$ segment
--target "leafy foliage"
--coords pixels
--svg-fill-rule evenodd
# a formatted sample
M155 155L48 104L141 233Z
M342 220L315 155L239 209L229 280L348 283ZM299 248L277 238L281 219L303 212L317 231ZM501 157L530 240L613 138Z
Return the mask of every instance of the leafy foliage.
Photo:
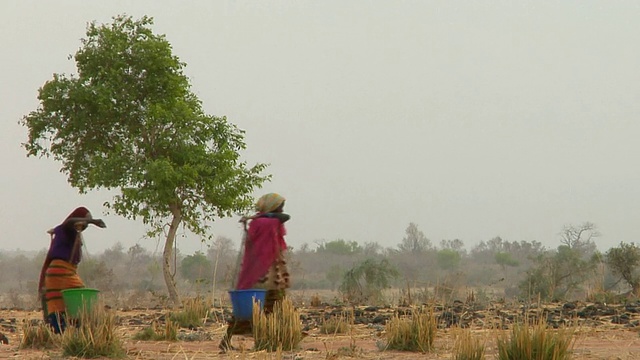
M212 264L204 253L200 251L197 251L192 255L187 256L182 260L180 269L181 273L184 278L194 282L204 279L210 278L212 273Z
M609 266L614 274L621 276L628 285L632 287L632 290L635 295L640 295L640 276L638 273L638 268L640 265L640 249L633 243L625 243L621 242L619 247L615 247L608 250L605 256L606 258L606 262Z
M376 261L372 259L368 259L363 262L346 271L339 289L348 300L352 302L380 301L383 299L382 290L390 287L390 279L399 276L398 271L391 265L387 259Z
M332 291L334 288L335 290L335 286L338 282L344 275L344 271L340 265L334 265L329 268L326 274L326 279L330 282Z
M567 226L561 234L561 244L555 252L547 252L538 256L535 260L534 266L527 271L527 277L520 284L520 288L526 296L533 296L540 295L543 300L559 300L564 298L573 291L578 289L588 277L592 277L600 260L600 256L595 249L595 245L591 239L597 235L594 224L586 223L579 228Z
M331 241L322 243L317 247L316 252L337 255L352 255L357 254L362 252L362 247L355 241L346 241L341 239Z
M543 266L537 266L527 270L526 278L519 283L519 288L523 298L528 298L538 296L542 299L548 299L553 298L553 287L551 280L548 276L548 269Z
M417 224L411 222L405 230L405 236L402 241L398 246L399 250L403 252L420 253L430 249L432 247L431 242L425 235L422 231L419 230Z
M459 265L461 260L461 256L459 252L455 250L451 249L442 249L437 252L437 260L438 264L441 269L450 271L456 269Z
M519 263L517 260L513 259L511 254L509 253L503 252L499 252L495 254L495 259L496 263L502 267L503 269L507 266L514 267L519 265Z
M565 298L567 294L576 289L584 282L586 278L592 275L596 265L596 258L591 258L587 259L581 258L579 253L576 248L570 248L565 245L560 245L555 253L549 253L542 255L537 258L537 265L527 271L527 276L520 286L524 293L534 297L539 294L543 300L560 300Z
M538 243L525 241L511 242L494 238L460 253L463 264L454 271L444 274L438 268L436 248L419 254L405 253L389 248L373 257L374 264L385 258L401 274L397 277L389 277L389 287L402 290L402 294L384 291L384 295L391 294L386 300L397 300L403 304L428 302L434 299L448 300L452 297L461 299L469 295L467 288L472 287L475 303L485 304L491 300L511 300L517 297L537 300L538 293L542 300L559 299L563 296L572 300L586 299L615 303L627 298L619 292L628 291L628 284L622 281L619 273L613 274L612 266L601 254L573 253L586 267L571 267L571 263L565 264L562 260L567 248L546 249ZM101 297L107 297L114 307L166 306L169 299L162 291L162 253L152 253L138 244L127 249L116 243L102 254L94 253L81 264L81 275L88 285L100 284ZM369 258L364 252L351 255L328 255L303 247L295 251L288 251L295 286L304 290L334 289L344 283L346 271L355 268ZM36 287L38 271L45 253L6 250L0 251L0 288L6 296L0 298L0 306L6 307L29 308L38 304L32 289ZM206 254L211 263L218 261L218 283L230 281L233 276L238 253L229 239L218 238ZM323 296L323 300L337 302L351 300L360 303L365 292L365 281L361 277L358 283L349 287L355 291L334 296ZM181 294L199 295L205 287L198 288L181 276L177 276L177 286ZM495 254L503 252L519 263L518 268L501 268ZM102 261L113 274L100 279L102 266ZM90 265L95 275L88 275L83 265ZM176 263L181 264L184 257L177 251ZM208 290L218 294L222 288ZM562 274L572 277L561 278Z
M178 204L187 227L198 234L205 234L199 220L213 220L213 216L225 216L244 209L251 204L250 191L266 179L258 175L266 166L261 163L249 169L240 161L238 151L245 148L242 131L223 118L204 114L200 102L191 91L188 79L183 73L184 64L172 54L169 42L161 35L155 35L149 27L154 21L146 16L137 21L128 16L117 16L111 25L90 24L82 47L74 56L78 70L78 76L56 75L39 90L40 108L23 118L22 123L29 129L29 141L24 145L29 155L52 156L63 164L62 171L68 175L69 183L83 192L96 188L121 188L122 192L109 206L119 214L133 218L140 216L147 223L154 224L153 230L161 231L170 204Z

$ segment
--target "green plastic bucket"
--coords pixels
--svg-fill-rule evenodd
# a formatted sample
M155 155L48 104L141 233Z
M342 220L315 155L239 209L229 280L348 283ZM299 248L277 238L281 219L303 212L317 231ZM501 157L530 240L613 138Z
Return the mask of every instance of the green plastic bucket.
M68 316L72 318L79 318L81 313L84 311L88 312L92 309L93 305L97 302L99 290L90 288L76 288L72 289L62 290L62 294Z

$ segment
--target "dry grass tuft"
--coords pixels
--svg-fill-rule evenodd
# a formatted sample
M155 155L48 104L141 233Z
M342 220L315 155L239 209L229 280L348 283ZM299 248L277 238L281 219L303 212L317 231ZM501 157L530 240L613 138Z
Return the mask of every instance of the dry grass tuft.
M333 316L327 319L323 319L323 321L319 328L319 332L323 334L345 334L349 329L349 324L348 315L341 315L337 316Z
M96 306L93 310L82 312L77 326L69 325L62 336L61 343L64 356L72 356L84 358L109 357L113 358L124 357L125 351L122 340L117 333L117 327L114 314L107 311L101 306Z
M314 294L310 299L310 306L313 307L320 307L322 304L320 296L318 294Z
M177 341L178 324L169 319L167 319L163 327L155 322L150 326L140 331L133 336L133 340L152 341Z
M290 351L295 349L302 339L302 332L301 328L300 315L289 298L285 297L282 301L277 301L274 306L273 313L269 314L265 314L260 309L258 304L254 302L253 309L253 334L255 342L254 349L258 351L260 350L275 351Z
M23 325L23 334L18 348L23 349L29 348L34 349L48 349L55 348L60 346L60 338L53 331L49 325L43 322L39 322L35 324L27 320Z
M418 309L414 309L410 317L400 317L396 315L386 324L387 345L386 349L420 352L426 353L432 350L437 330L437 321L432 308L424 310Z
M182 311L170 315L170 320L178 324L179 327L188 328L192 329L203 326L203 321L208 315L210 307L209 303L205 302L201 297L197 297L185 300Z
M526 320L522 323L513 326L510 336L504 335L497 339L498 355L498 360L563 360L570 359L574 340L574 328L565 328L557 330L548 328L546 322L542 319L538 320L536 324L531 325Z
M453 360L480 360L484 359L485 350L485 346L478 338L474 338L472 332L468 329L464 330L460 329L456 333L454 347L452 357Z

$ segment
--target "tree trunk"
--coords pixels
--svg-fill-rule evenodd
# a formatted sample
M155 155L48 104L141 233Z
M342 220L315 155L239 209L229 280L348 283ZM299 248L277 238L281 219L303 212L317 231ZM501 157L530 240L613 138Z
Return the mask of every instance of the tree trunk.
M180 224L182 219L181 212L177 205L173 204L170 207L173 216L166 239L163 254L163 273L168 292L171 305L175 307L180 306L180 299L177 290L174 277L171 272L171 260L173 253L173 248L178 227Z

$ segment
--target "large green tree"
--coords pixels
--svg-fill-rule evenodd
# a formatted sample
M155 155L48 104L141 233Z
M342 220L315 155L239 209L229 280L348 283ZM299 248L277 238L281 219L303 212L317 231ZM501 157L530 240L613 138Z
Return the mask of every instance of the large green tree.
M204 239L209 236L209 227L216 217L224 217L246 210L252 202L251 193L270 177L263 174L266 164L248 165L240 160L239 152L245 148L244 132L222 117L204 114L200 101L190 89L190 81L183 72L185 65L172 52L172 47L163 35L154 34L151 28L154 19L146 17L136 20L126 16L116 16L111 24L89 24L81 46L74 56L78 75L56 74L39 89L40 106L22 119L21 123L28 128L28 141L24 144L29 156L49 156L62 163L61 171L68 176L68 182L82 193L99 188L118 189L119 193L105 203L107 209L127 218L140 219L148 226L148 237L166 234L163 270L170 298L175 305L180 304L170 264L176 233L181 225Z

